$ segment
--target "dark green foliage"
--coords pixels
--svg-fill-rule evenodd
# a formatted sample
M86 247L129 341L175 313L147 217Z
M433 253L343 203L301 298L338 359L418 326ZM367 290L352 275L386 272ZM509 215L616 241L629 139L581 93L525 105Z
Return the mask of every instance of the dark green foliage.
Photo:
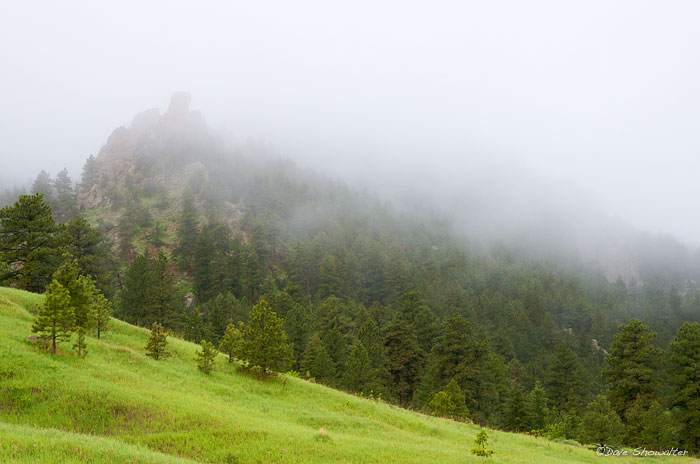
M417 387L422 370L423 356L412 324L407 322L403 317L397 316L387 328L385 334L385 344L387 356L387 369L389 373L389 392L398 400L401 405L406 405L412 399L413 393Z
M640 321L632 318L629 323L620 327L610 351L610 355L606 359L609 367L603 372L610 386L607 396L613 408L623 420L627 420L626 415L635 401L641 401L643 406L649 406L654 400L659 398L660 390L660 379L657 369L659 368L661 351L651 343L657 335Z
M565 410L576 409L580 406L582 383L582 370L577 355L564 340L555 347L554 356L549 371L547 382L547 390L549 399L553 407L558 410Z
M197 352L197 356L196 360L199 369L206 374L210 373L215 362L215 358L218 353L213 344L203 339L200 344L201 350Z
M462 419L466 418L468 412L465 403L465 396L456 381L453 378L447 385L443 391L436 392L429 404L431 410L436 415L458 419Z
M167 350L167 334L160 323L154 322L152 326L148 341L146 347L146 355L153 358L156 361L165 357L169 354Z
M194 206L193 198L191 194L186 194L183 200L183 207L177 230L177 245L175 249L174 254L177 258L180 269L192 273L194 269L194 255L197 242L198 230L199 224L197 212Z
M302 373L306 376L314 379L318 382L330 385L334 384L336 376L336 366L333 360L327 351L325 346L318 335L314 335L310 340L304 353L301 365Z
M682 446L694 453L700 452L700 324L686 322L678 331L669 349L669 377L672 388L671 395L671 405L676 408Z
M580 437L581 441L585 443L597 444L602 447L608 445L614 445L619 444L623 436L624 428L622 422L609 401L604 395L598 395L597 399L587 406L581 422Z
M547 399L545 390L542 386L538 380L529 395L527 404L527 408L530 414L530 430L543 430L546 424L547 416L549 415L549 411L547 407Z
M527 406L525 395L522 388L518 382L513 382L510 390L510 394L506 404L505 419L505 426L507 430L517 432L522 432L527 430L530 422L530 415Z
M221 352L222 352L228 356L228 361L232 362L236 355L241 350L242 338L241 331L233 324L229 324L226 329L219 346Z
M368 353L365 347L361 342L357 342L353 347L346 363L346 367L342 375L341 382L344 387L353 392L367 394L379 391L380 387L376 372L372 367Z
M70 302L74 316L74 326L83 328L85 332L89 329L93 327L95 320L95 315L92 303L94 298L97 293L97 290L91 277L79 274L80 270L77 261L68 254L64 255L65 262L54 273L53 278L57 281L69 292L70 298Z
M71 336L74 329L74 316L71 305L69 292L58 282L54 280L50 284L45 296L44 304L40 306L37 316L32 326L32 332L36 333L50 341L52 351L55 355L57 346L61 341L68 340Z
M649 405L640 398L640 401L636 401L627 413L627 423L624 443L629 446L638 447L662 451L673 447L678 443L678 439L673 421L670 414L665 412L659 402L654 401Z
M238 358L247 362L250 367L258 368L264 373L271 371L285 371L290 365L292 358L292 347L287 342L287 338L282 326L282 321L269 307L266 301L262 299L252 309L249 322L240 326L242 340L237 354Z
M126 271L123 287L120 294L119 309L119 316L131 323L141 326L149 324L152 319L150 312L150 307L149 303L150 299L151 275L150 264L147 258L142 255L138 255L131 263Z
M313 326L313 322L309 308L297 303L287 312L284 321L284 329L288 336L288 341L293 345L293 354L294 358L292 367L295 369L300 369L305 348L307 345Z
M84 217L78 216L65 224L61 231L61 242L65 251L78 261L79 274L93 276L98 286L104 292L111 290L109 249L107 249L104 237L99 231L91 226Z
M0 211L0 262L4 262L6 266L0 275L0 282L6 284L13 284L21 289L37 292L43 292L51 281L51 277L60 262L60 252L56 238L57 228L52 215L51 209L44 201L41 193L33 195L22 195L14 205L5 207Z
M126 320L140 326L145 326L154 321L160 321L166 327L173 329L180 329L185 325L184 305L179 302L175 287L174 278L167 258L161 252L157 259L150 260L144 256L137 256L127 269L120 297L119 308L119 315Z
M64 169L58 173L54 182L55 202L51 204L55 219L61 223L69 221L75 218L78 214L77 201L77 193L74 187L72 180L68 174L67 169Z

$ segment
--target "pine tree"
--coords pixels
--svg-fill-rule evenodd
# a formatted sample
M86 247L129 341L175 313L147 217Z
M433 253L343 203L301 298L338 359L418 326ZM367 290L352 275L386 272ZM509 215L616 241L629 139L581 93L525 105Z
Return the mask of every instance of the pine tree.
M77 354L81 357L85 357L87 354L87 346L85 338L85 329L82 327L77 327L76 331L77 337L76 341L73 346L73 347Z
M13 206L8 206L0 210L0 262L4 262L6 267L0 276L0 282L15 284L18 288L35 292L43 292L51 281L53 273L60 263L60 250L57 243L56 236L57 228L52 215L51 208L45 203L42 194L22 195Z
M401 405L405 406L411 400L422 370L422 354L412 324L406 322L403 317L397 316L387 329L385 336L385 344L388 361L387 366L390 381L388 386L391 394L396 397Z
M150 312L150 308L152 280L152 275L148 259L142 255L138 255L131 263L127 269L120 297L119 306L119 316L128 322L141 326L147 324L149 320L153 320L153 316Z
M195 210L193 199L191 194L186 194L183 200L183 208L177 231L177 246L174 253L177 256L180 269L185 270L191 273L194 271L194 256L197 240L199 223L196 208Z
M80 189L81 193L86 193L90 191L93 186L97 181L97 170L96 161L94 155L90 155L86 161L83 167L81 176Z
M100 339L101 335L109 328L109 324L111 320L111 315L113 310L111 302L101 293L97 293L94 297L92 303L92 309L95 315L95 325L97 338Z
M45 170L41 170L34 182L32 183L31 193L33 196L39 194L43 195L43 198L46 203L50 205L53 205L55 201L54 192L54 183L51 177Z
M220 351L227 355L229 363L233 362L233 360L238 352L239 354L242 341L242 336L240 330L233 324L229 324L227 327L220 343Z
M597 399L588 405L583 416L581 425L580 438L584 443L590 443L597 444L602 447L618 444L623 435L624 427L619 417L612 407L611 404L604 395L598 395Z
M357 342L353 347L346 364L341 380L344 387L353 392L367 394L377 390L378 384L375 376L375 372L371 365L367 350L361 342Z
M56 270L53 277L69 292L72 309L74 316L74 326L83 328L85 332L92 327L95 321L95 316L94 309L92 304L97 290L91 277L83 275L79 275L79 267L78 262L69 255L65 253L64 258L65 262Z
M163 253L159 253L158 258L153 261L150 266L150 285L148 297L148 313L151 318L156 320L160 320L165 327L174 328L180 328L184 321L182 312L184 308L177 300L174 278L171 272L167 257Z
M55 218L59 222L65 222L75 218L77 215L77 195L72 180L68 174L68 170L64 168L56 177L54 184L54 189L56 196L56 200L52 207Z
M546 424L546 419L549 413L547 406L547 399L545 390L539 381L536 381L535 385L529 395L528 399L527 408L530 413L530 428L536 430L543 430Z
M197 352L197 358L196 358L199 369L206 374L210 373L214 363L216 355L218 354L212 343L202 340L200 344L202 350Z
M106 246L105 240L102 234L96 229L91 226L83 216L79 216L66 223L62 230L60 239L65 250L77 261L79 269L79 274L93 276L102 291L106 292L110 282L108 282L110 269L108 269L109 259L109 251Z
M315 381L329 385L335 384L336 374L336 366L333 360L327 351L319 336L317 334L311 337L304 353L301 365L303 375L307 377L315 379Z
M463 419L467 417L468 413L465 396L461 388L455 379L451 379L445 388L444 391L448 396L454 406L451 416L458 419Z
M455 406L447 392L443 391L439 391L434 395L429 404L430 409L434 415L444 417L450 417L454 414Z
M282 326L282 320L271 310L265 300L261 299L253 308L250 315L249 324L241 324L242 343L237 357L245 361L252 367L260 369L264 373L271 371L283 371L289 367L292 357L292 347L287 342L287 338Z
M553 359L548 373L547 382L548 396L554 408L561 411L569 410L578 408L581 396L582 380L582 369L576 354L565 341L563 341L556 346Z
M505 425L507 430L517 432L521 432L526 430L530 420L524 393L522 388L518 382L514 381L511 386L510 394L506 404L505 419Z
M628 324L620 326L617 333L609 355L606 359L608 367L603 373L610 386L608 393L608 398L614 409L622 419L626 422L626 415L635 401L640 400L646 408L659 397L660 389L660 380L657 373L660 363L660 350L652 344L656 334L640 321L633 318Z
M70 296L67 290L58 282L54 280L50 285L46 293L44 303L40 308L37 317L32 326L32 331L51 341L52 353L56 353L57 344L62 341L70 339L73 329L74 316L70 302Z
M301 363L310 335L313 324L309 308L297 303L287 313L284 319L284 329L288 336L288 341L292 344L294 357L293 368L297 369L301 369Z
M671 400L671 405L677 409L677 416L680 427L681 444L692 453L700 453L700 324L696 323L686 322L679 328L675 337L669 348L669 379L672 387Z
M152 326L148 341L146 347L146 355L152 357L156 361L167 356L168 355L167 348L167 334L163 328L158 322L154 322Z

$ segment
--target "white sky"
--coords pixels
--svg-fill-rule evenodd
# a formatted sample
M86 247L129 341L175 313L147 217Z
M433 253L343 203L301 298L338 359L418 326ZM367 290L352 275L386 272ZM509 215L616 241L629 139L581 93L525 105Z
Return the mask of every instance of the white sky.
M193 108L201 110L212 127L225 128L240 137L261 136L274 143L277 149L307 165L360 182L402 185L427 179L416 191L455 186L505 166L587 192L608 211L650 231L669 231L690 242L700 242L700 215L695 201L700 197L700 2L688 1L576 1L334 2L198 1L41 2L4 0L0 6L0 161L0 182L25 181L44 168L54 174L65 165L76 176L88 154L96 153L116 126L129 124L135 113L150 107L166 108L172 91L187 90L193 94Z

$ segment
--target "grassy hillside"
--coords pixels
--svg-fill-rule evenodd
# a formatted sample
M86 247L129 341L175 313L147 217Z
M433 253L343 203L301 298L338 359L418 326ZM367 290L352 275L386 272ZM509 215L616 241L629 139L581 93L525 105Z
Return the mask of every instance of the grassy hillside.
M197 345L171 338L172 357L157 362L143 355L148 331L114 320L111 331L100 341L90 338L86 360L74 356L68 342L63 345L64 353L54 356L37 350L25 338L31 334L31 308L42 300L41 296L6 288L0 290L0 462L212 462L235 463L260 462L291 463L365 462L448 463L484 462L469 453L479 427L417 414L391 406L356 397L298 379L283 377L262 381L240 373L220 355L210 377L198 372L194 359ZM612 458L617 463L630 462L634 459L601 457L586 449L522 435L491 431L492 446L496 453L489 463L524 463L605 462ZM687 462L684 458L672 457L644 462ZM328 434L318 433L322 427Z

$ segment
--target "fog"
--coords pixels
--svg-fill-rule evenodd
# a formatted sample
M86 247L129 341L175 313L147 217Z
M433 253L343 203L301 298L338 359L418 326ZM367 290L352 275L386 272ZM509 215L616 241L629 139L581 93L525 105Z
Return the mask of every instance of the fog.
M525 222L540 223L554 217L566 224L562 236L577 228L579 234L618 221L651 232L671 233L693 246L700 243L700 220L695 202L700 196L700 105L699 4L695 2L650 2L639 1L531 2L125 2L6 2L0 20L0 48L2 108L0 115L0 185L28 184L42 168L54 175L65 166L76 178L87 155L96 154L114 128L129 124L136 113L151 107L166 109L172 91L187 90L210 125L241 144L250 136L267 140L278 154L396 201L451 212L460 226L487 237Z

